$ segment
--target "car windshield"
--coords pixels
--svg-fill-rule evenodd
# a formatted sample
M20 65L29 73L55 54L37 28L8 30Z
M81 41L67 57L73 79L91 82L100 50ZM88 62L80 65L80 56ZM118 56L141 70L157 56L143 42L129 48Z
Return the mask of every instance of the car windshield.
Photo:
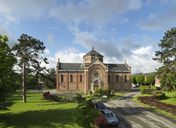
M116 116L112 113L107 113L106 116L108 118L114 117Z

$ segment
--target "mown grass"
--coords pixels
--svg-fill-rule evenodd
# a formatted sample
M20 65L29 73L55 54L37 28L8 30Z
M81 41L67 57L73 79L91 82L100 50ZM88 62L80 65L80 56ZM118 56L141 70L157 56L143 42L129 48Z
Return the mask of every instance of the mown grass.
M13 103L14 104L7 109L9 110L0 111L0 128L80 128L80 127L76 122L77 111L76 110L77 103L60 103L47 101L42 99L42 95L39 93L28 93L27 98L27 103L23 103L19 94L15 93L10 99Z
M166 103L176 105L176 91L171 91L173 92L167 92L165 93L166 97L165 99L159 101Z

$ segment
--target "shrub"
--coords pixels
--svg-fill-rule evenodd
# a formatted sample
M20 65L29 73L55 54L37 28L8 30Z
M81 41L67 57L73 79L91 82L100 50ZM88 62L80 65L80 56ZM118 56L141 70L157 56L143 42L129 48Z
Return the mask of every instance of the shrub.
M82 96L78 94L77 99L78 99L77 103L78 102L77 110L78 112L77 121L79 125L85 128L92 128L94 124L95 119L99 114L98 110L96 109L92 100L92 98L87 98L89 99L83 98L82 97Z
M95 128L108 128L109 125L108 124L107 120L103 114L101 114L95 118L95 122L94 125L95 123Z
M140 90L141 94L152 94L152 91L153 93L156 89L150 86L140 86Z
M105 95L109 96L115 92L111 93L111 90L107 89L97 88L94 93L94 95L101 95L99 96Z
M154 98L159 99L160 100L165 98L165 93L161 91L154 91L153 94Z
M49 100L50 98L50 92L49 91L47 92L43 92L43 98Z
M54 94L50 94L50 92L44 92L43 94L43 98L47 100L49 100L57 102L66 102L75 101L75 97L68 95L64 94L60 95Z

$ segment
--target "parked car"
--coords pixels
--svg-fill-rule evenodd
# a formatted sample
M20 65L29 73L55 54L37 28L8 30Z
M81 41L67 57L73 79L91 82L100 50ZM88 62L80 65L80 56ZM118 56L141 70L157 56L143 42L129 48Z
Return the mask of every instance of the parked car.
M103 111L104 110L108 108L102 103L96 103L95 106L99 111Z
M105 109L101 111L107 120L109 125L114 125L118 126L118 125L120 121L112 111L108 109Z

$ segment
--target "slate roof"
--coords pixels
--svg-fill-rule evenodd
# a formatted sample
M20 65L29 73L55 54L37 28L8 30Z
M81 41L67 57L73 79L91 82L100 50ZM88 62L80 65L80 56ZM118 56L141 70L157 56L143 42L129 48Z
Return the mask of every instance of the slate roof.
M59 70L64 70L69 71L73 70L74 71L83 70L82 65L82 63L60 63L59 68Z
M115 71L119 72L117 71L121 72L124 71L122 72L126 72L130 71L128 67L124 64L106 64L104 65L108 66L109 71L113 71L111 72Z
M83 57L91 55L95 55L103 57L103 55L102 55L95 50L93 48L92 50L88 52L88 53L83 56Z
M78 71L82 70L83 72L83 64L81 63L60 63L59 70L72 71ZM108 66L109 71L114 72L123 72L121 71L125 72L129 72L130 71L126 65L124 64L106 64L104 65Z

